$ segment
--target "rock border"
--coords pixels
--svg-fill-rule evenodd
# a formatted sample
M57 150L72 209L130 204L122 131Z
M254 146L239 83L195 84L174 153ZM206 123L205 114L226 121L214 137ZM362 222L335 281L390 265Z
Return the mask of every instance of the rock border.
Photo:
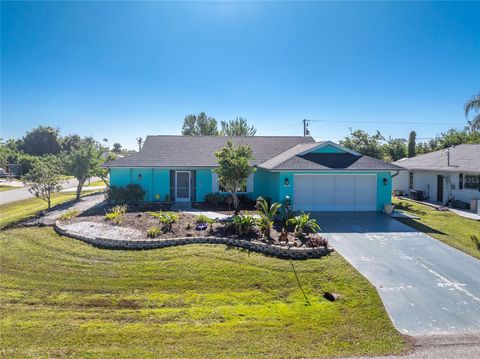
M284 259L296 259L300 260L305 259L320 258L329 254L334 251L331 247L307 248L291 247L287 247L276 245L269 245L261 242L221 237L214 237L210 236L202 237L186 237L162 239L144 239L140 240L116 239L93 236L86 236L70 232L60 221L56 221L54 225L54 229L58 234L83 241L96 247L105 249L128 250L144 250L191 244L220 244L237 247L250 251L252 251Z

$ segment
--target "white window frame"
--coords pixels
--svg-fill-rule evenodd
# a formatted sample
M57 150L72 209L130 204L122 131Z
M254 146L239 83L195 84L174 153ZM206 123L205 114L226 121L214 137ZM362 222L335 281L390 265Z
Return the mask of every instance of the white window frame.
M236 193L242 194L253 193L254 191L254 174L253 172L247 177L246 186L246 191L244 192L238 192ZM220 191L219 186L218 174L214 172L212 172L212 192L226 193L228 192L224 192Z
M476 174L467 173L463 173L463 190L475 192L479 192L479 188L472 188L466 187L466 177L468 176L472 176L478 178L479 178L480 175ZM479 185L480 187L480 182Z

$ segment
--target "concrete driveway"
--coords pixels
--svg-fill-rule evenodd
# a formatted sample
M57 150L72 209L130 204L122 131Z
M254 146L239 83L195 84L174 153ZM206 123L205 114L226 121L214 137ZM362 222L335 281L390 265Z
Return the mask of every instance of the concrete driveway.
M376 287L393 322L397 329L404 334L413 335L480 333L480 261L455 249L392 218L381 213L367 212L360 213L346 212L329 213L323 212L315 212L311 215L317 219L322 228L322 234L328 238L331 245Z

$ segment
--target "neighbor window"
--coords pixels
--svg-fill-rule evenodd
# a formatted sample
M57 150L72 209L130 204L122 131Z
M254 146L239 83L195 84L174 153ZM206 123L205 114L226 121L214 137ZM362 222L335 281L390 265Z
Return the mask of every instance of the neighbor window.
M413 176L413 172L409 172L409 189L412 190L413 188L413 181L414 177Z
M466 189L470 189L479 190L480 188L480 176L478 175L476 175L464 174L464 186L462 186Z

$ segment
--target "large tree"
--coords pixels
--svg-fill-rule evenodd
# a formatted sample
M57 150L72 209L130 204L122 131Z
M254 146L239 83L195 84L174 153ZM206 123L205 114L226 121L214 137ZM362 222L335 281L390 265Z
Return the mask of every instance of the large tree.
M238 116L235 120L231 120L227 122L225 121L221 121L221 129L220 134L224 136L253 136L256 134L256 130L254 126L249 126L246 119Z
M408 144L408 158L415 157L416 155L416 133L415 131L411 131L409 135Z
M38 127L26 133L26 134L22 139L20 144L19 149L25 152L25 153L37 156L42 156L48 154L58 154L61 150L61 143L59 134L59 130L48 126L38 126Z
M190 136L214 136L218 135L217 121L212 117L208 117L203 111L197 115L190 114L185 117L182 127L182 134Z
M87 140L88 141L83 141L80 147L74 150L65 157L65 169L68 174L74 176L78 182L76 194L76 201L80 198L82 188L85 182L88 178L99 174L100 168L102 162L102 147L97 143L93 143Z
M366 132L360 129L353 131L350 128L350 136L346 136L344 139L339 141L341 145L350 149L358 152L364 155L379 159L383 159L383 154L382 141L384 141L384 137L380 133L378 130L374 135L370 135Z
M465 112L465 116L468 118L470 111L475 111L475 114L472 120L468 121L470 129L473 131L478 130L480 130L480 93L477 94L467 101L464 107Z
M117 154L121 153L122 149L122 145L119 143L117 142L113 144L113 148L112 151Z
M51 206L51 193L60 191L62 187L61 165L59 159L55 156L51 155L47 155L35 161L28 174L23 177L23 180L32 194L38 198L42 199L47 202L48 210Z
M254 171L253 167L248 162L253 159L252 149L248 146L242 145L234 146L233 142L227 141L227 145L215 153L218 161L218 167L214 170L218 175L219 182L226 191L231 194L236 215L238 214L239 208L239 201L237 193L241 190L240 189L245 187L248 176Z
M390 161L396 161L400 159L405 158L407 154L406 140L402 138L389 138L387 142L384 145L384 150L385 160Z

